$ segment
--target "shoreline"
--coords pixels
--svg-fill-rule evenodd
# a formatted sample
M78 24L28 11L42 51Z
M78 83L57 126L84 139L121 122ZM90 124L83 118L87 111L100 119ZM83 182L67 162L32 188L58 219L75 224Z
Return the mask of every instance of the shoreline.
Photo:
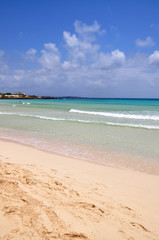
M70 159L77 161L79 161L89 163L95 165L103 166L105 167L117 169L136 172L152 175L157 176L159 176L159 172L155 170L155 163L149 163L149 169L152 169L150 170L144 169L144 164L142 169L136 168L136 169L132 167L127 167L123 165L121 167L120 163L122 163L121 161L118 165L107 163L102 162L98 161L95 161L91 159L82 159L78 157L66 155L59 152L51 151L33 145L28 143L24 143L17 140L9 139L1 137L0 138L0 143L1 141L4 142L13 143L31 148L37 150L50 154L60 156L58 157L63 157L69 160ZM129 155L118 152L111 152L111 156L112 158L116 158L118 154L121 157L118 159L124 159L124 163L126 160L127 159L133 159L131 160L137 159L137 161L141 161L141 159L138 160L138 158L134 156L133 157ZM156 164L157 170L159 166L159 164ZM107 152L108 156L110 153L110 152Z
M0 237L3 239L16 239L20 238L29 239L70 239L86 239L103 240L108 239L112 240L117 239L136 239L134 240L159 239L159 234L158 226L159 218L159 207L158 203L159 199L159 176L149 174L135 171L111 167L103 166L88 162L42 151L32 147L12 142L0 140L1 185L0 230Z

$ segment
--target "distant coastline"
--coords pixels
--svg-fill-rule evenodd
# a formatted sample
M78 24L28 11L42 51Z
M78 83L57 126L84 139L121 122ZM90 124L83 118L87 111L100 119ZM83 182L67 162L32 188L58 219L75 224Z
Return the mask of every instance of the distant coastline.
M34 94L30 95L25 95L27 94L19 92L17 93L12 93L9 92L5 93L0 93L0 99L98 99L103 100L101 99L106 100L116 100L114 99L121 100L159 100L159 98L135 98L129 97L131 98L116 97L118 98L112 97L113 98L107 97L109 98L105 97L106 98L102 97L88 97L72 96L38 96Z
M27 95L24 93L19 92L17 93L0 93L0 99L58 99L55 97L49 97L41 96L31 95Z
M32 95L27 95L24 93L19 92L17 93L13 93L7 92L5 93L0 93L0 99L66 99L64 98L69 99L73 99L78 98L76 99L81 99L81 97L73 96L65 96L67 97L63 96L62 97L48 96L38 96L34 94ZM85 97L84 98L85 100Z

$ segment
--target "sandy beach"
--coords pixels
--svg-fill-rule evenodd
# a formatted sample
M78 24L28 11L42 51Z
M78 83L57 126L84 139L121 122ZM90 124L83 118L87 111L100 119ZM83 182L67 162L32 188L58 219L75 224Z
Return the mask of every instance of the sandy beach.
M5 240L13 239L20 240L24 239L27 240L31 239L35 240L54 239L69 240L73 239L108 240L155 240L159 239L159 176L151 175L135 171L112 168L98 165L45 152L26 146L10 142L0 141L0 196L0 239Z

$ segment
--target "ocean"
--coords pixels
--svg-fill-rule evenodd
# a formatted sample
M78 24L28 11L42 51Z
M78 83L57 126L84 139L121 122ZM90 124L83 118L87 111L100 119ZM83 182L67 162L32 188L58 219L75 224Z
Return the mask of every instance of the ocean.
M63 99L50 99L14 100L0 100L0 138L25 144L47 151L79 159L113 167L131 169L152 174L159 174L159 100L147 99L91 99L65 98Z

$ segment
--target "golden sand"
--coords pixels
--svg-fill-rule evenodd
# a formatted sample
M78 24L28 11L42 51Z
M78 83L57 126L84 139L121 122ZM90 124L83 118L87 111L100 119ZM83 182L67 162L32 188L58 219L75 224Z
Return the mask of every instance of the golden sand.
M0 141L0 240L7 240L13 239L20 240L49 240L53 239L66 240L82 240L86 239L95 240L159 240L159 176L150 175L138 172L101 166L44 152L33 148L9 142Z

